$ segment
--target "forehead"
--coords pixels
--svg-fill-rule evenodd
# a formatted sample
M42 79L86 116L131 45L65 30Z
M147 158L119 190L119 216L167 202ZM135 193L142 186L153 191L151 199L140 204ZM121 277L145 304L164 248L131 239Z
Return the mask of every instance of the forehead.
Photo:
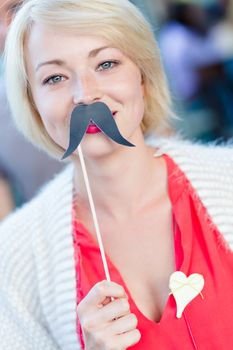
M58 59L71 62L76 60L89 59L96 56L103 48L117 49L116 47L103 37L95 35L71 32L59 30L39 23L34 23L27 34L24 47L26 62L26 66L34 66L34 68L42 61L46 61Z
M76 32L67 30L67 27L65 30L54 28L53 27L38 23L34 23L31 27L29 32L27 33L25 42L26 50L32 51L31 50L43 53L43 51L49 52L58 51L64 52L65 54L71 51L80 51L81 53L86 51L91 50L96 46L112 46L110 42L103 37L98 35Z

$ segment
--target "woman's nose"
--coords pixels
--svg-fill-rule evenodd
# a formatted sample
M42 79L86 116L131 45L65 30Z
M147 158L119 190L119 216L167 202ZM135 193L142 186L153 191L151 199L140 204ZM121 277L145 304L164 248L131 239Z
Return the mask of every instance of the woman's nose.
M97 101L101 99L102 95L101 88L99 84L99 83L94 75L90 73L91 74L86 74L78 78L75 88L73 101L75 105L82 104L90 104Z

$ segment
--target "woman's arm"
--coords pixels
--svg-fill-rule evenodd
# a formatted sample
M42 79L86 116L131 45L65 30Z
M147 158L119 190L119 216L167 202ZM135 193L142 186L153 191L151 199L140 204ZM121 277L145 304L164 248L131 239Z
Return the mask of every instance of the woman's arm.
M4 219L8 214L12 212L15 207L14 199L13 196L11 188L9 183L6 178L0 177L0 220Z

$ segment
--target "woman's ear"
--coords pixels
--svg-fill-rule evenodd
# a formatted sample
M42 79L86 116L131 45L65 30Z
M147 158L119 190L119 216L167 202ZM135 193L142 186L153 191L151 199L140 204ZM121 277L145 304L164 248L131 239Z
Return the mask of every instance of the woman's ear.
M141 85L144 85L144 76L142 72L141 73Z
M144 77L142 72L141 75L141 84L143 97L145 97L145 90Z

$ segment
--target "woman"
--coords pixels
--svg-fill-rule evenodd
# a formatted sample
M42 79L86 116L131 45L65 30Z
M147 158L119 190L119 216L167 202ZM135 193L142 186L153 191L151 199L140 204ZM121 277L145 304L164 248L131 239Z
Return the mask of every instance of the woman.
M76 106L90 105L94 102L104 102L110 109L123 136L137 147L127 148L114 143L91 124L83 140L82 146L102 234L112 282L106 281L94 230L77 151L71 155L72 164L41 191L39 195L3 223L0 230L1 268L0 320L2 325L0 332L3 349L17 348L22 349L141 349L225 349L233 341L231 329L232 313L232 280L231 276L233 239L232 230L233 195L232 170L233 161L232 148L207 147L159 137L166 128L170 107L170 100L159 58L158 50L149 26L135 7L126 0L32 0L25 3L15 19L8 38L6 54L6 64L9 98L16 123L28 138L54 156L61 157L69 143L69 116ZM169 290L174 281L169 277L176 271L181 271L188 276L197 273L206 282L177 318L180 308L175 289ZM144 143L144 135L154 130L156 135L150 146ZM184 287L189 289L189 283L184 282Z

